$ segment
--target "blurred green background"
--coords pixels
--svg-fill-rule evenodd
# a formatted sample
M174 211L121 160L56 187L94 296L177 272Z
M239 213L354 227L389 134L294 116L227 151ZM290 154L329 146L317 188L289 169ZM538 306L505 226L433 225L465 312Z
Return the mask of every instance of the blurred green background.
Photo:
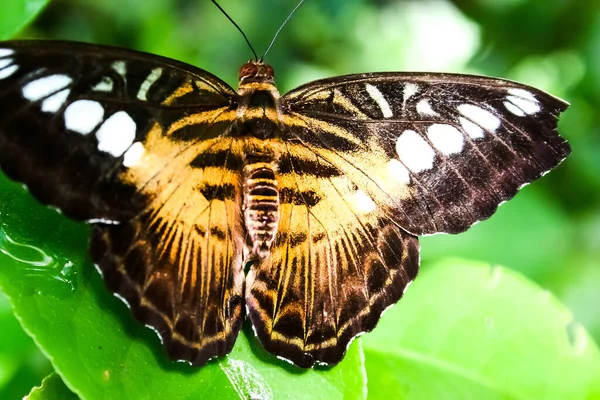
M571 309L576 318L600 343L600 1L527 0L390 1L345 0L308 0L280 35L267 60L275 68L277 85L282 93L310 80L343 74L372 71L434 71L474 73L513 79L548 91L570 102L571 106L561 119L559 129L572 145L573 153L557 170L525 189L512 201L504 205L491 220L480 224L463 235L430 237L422 239L422 269L444 257L456 255L502 265L519 271L553 293ZM158 54L191 63L219 76L235 87L238 67L252 56L240 35L209 1L171 0L83 0L51 2L37 18L16 36L26 38L53 38L111 44ZM18 325L5 298L0 296L0 365L0 399L19 399L53 369ZM265 49L280 24L295 5L296 1L222 0L221 4L244 30L259 54Z

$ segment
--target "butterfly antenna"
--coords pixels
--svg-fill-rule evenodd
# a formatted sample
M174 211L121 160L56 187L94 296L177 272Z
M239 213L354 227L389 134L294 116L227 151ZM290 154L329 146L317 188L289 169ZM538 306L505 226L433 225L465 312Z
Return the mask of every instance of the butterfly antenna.
M250 48L254 56L254 59L258 61L258 56L245 33L243 31L239 26L225 11L215 0L211 0L212 2L226 17L238 30L242 35Z
M261 55L260 61L262 61L270 50L279 34L291 18L304 2L306 0L301 0L291 12L279 28L275 34L271 42L266 50L262 56Z

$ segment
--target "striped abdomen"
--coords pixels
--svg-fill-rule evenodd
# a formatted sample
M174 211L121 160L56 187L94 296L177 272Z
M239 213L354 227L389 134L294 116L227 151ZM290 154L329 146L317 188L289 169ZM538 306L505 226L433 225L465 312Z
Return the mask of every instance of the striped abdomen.
M252 244L252 253L262 258L268 256L271 245L276 235L279 217L279 194L272 163L261 161L251 162L247 163L244 168L244 215L245 225Z

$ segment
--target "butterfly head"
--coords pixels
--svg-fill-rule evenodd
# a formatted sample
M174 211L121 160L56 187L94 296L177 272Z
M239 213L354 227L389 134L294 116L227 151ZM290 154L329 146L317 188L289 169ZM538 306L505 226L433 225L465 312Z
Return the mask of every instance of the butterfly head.
M268 83L274 84L274 70L270 65L266 64L261 60L257 61L252 60L240 66L239 75L239 81L240 85L253 82Z

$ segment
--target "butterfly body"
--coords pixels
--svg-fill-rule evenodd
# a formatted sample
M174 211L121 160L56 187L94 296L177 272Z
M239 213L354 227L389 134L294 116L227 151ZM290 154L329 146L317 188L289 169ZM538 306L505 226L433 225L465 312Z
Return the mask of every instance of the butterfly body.
M522 186L542 176L569 155L570 147L556 132L557 117L568 104L540 90L505 80L465 75L414 73L381 73L350 75L312 82L280 96L270 66L257 62L242 65L238 91L206 71L166 58L109 47L67 42L16 41L0 43L0 167L10 178L25 183L34 196L72 218L92 223L90 252L109 289L127 302L137 320L157 330L170 357L198 365L230 352L246 313L265 349L302 367L340 362L352 338L375 327L383 310L398 301L417 274L419 261L418 235L462 232L476 222L490 217L501 203L513 197Z
M245 160L253 159L252 163L246 162L244 169L244 203L243 207L245 226L252 243L252 254L262 257L267 256L277 231L277 225L279 218L279 198L278 187L275 175L276 169L272 155L258 154L252 154Z

